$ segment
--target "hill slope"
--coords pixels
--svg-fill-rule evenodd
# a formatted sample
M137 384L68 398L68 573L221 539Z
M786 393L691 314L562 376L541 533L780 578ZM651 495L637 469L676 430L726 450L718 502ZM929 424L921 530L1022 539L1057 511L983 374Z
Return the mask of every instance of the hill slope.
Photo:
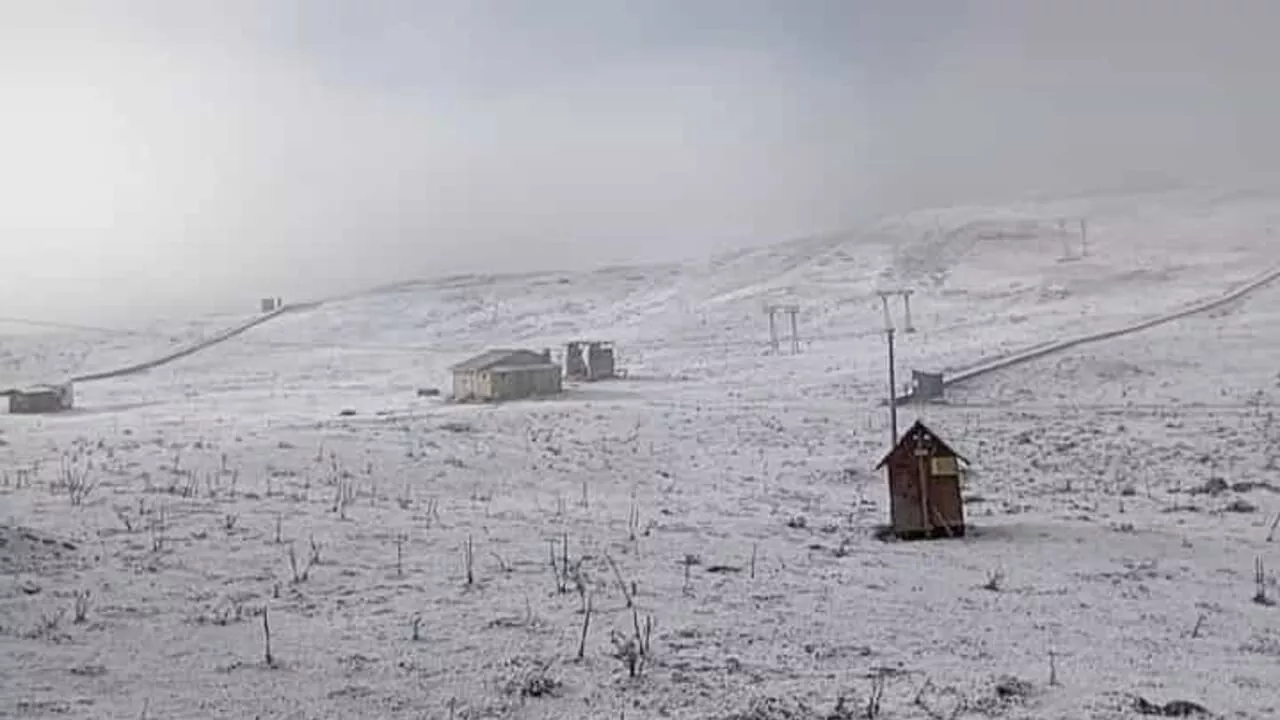
M1006 349L1152 314L1213 294L1276 261L1270 234L1280 203L1251 196L1180 195L1082 199L1019 208L957 209L891 219L854 236L811 239L737 253L696 265L419 282L320 306L145 375L86 385L81 413L45 418L0 417L1 519L0 571L15 579L0 596L5 712L86 717L280 717L771 718L826 717L841 695L860 712L878 691L884 717L1130 718L1135 698L1194 701L1223 716L1274 717L1280 709L1273 673L1280 651L1274 608L1251 599L1278 596L1273 519L1280 511L1273 421L1277 288L1221 311L1011 369L961 388L950 404L912 408L975 462L965 490L971 537L930 543L882 543L872 536L888 514L883 479L871 469L887 447L878 286L911 284L919 333L902 336L903 368L961 366ZM446 382L448 364L490 345L552 346L581 335L617 340L632 379L571 389L560 399L488 407L453 406L415 396L415 387ZM763 301L800 303L803 355L767 355ZM1089 255L1064 263L1059 217L1089 217ZM647 650L633 679L625 661L637 634ZM264 661L263 611L271 629L272 663Z

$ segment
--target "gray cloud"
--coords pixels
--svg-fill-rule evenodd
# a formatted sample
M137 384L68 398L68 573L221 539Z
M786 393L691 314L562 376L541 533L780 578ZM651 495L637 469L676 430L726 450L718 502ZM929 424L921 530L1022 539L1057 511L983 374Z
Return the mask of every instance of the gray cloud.
M1278 53L1265 35L1280 12L1267 2L898 0L894 2L740 0L370 1L172 3L155 0L53 0L0 8L0 192L0 263L26 268L0 288L0 301L15 314L67 317L120 315L158 301L213 305L265 293L318 295L416 275L653 260L852 225L868 214L918 205L984 201L1171 179L1230 182L1274 168L1277 111L1270 85Z

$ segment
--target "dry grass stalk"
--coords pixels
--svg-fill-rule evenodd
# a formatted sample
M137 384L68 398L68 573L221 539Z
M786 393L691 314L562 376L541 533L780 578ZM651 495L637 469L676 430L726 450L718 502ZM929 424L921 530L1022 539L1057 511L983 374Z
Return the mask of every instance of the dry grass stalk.
M583 621L577 656L578 661L582 661L585 656L585 648L592 615L592 607L590 595L585 595Z
M267 667L275 667L275 659L273 656L271 645L271 633L269 621L269 609L264 606L262 614L262 620L264 636L264 661Z
M628 533L629 541L634 542L637 540L637 535L639 530L640 518L640 510L633 497L629 512L628 521Z
M877 673L872 679L872 685L865 708L864 717L868 720L875 720L880 717L882 710L882 705L888 677L885 673Z
M561 559L557 561L555 550L555 541L551 540L551 563L557 586L557 593L562 594L567 593L572 582L575 586L581 584L581 569L582 559L571 565L569 558L568 545L569 540L567 533L562 537L561 550Z
M1200 614L1193 628L1190 633L1190 638L1195 639L1199 637L1204 623L1207 618L1206 614Z
M468 534L464 548L464 559L466 579L466 585L470 586L474 585L474 553L472 536Z
M987 576L987 580L982 586L983 589L994 592L998 592L1002 589L1005 578L1004 570L996 569L988 572Z
M82 463L79 456L74 456L64 453L60 460L59 486L67 495L72 506L80 506L97 487L97 481L93 474L93 466L91 461L86 460Z
M499 567L499 571L504 574L512 572L512 569L509 563L496 551L490 551L490 555L497 561Z
M403 576L403 548L404 544L407 540L407 534L401 533L396 535L394 541L396 549L396 575L399 577Z
M312 565L322 565L322 557L321 553L323 545L315 540L314 534L309 535L309 546L310 552L309 563Z
M166 517L166 511L164 506L159 506L152 515L149 526L151 541L152 551L158 553L162 551L165 543Z
M1267 606L1271 606L1275 604L1275 600L1269 597L1267 593L1267 576L1263 559L1260 556L1255 559L1255 580L1256 590L1253 600L1256 604Z
M605 553L606 560L612 569L614 573L617 584L625 599L625 607L629 609L633 608L633 595L628 589L621 572L617 564L610 554Z
M688 597L694 596L691 577L691 567L699 563L699 559L696 555L690 554L686 554L682 562L684 568L683 573L683 580L682 593Z
M76 624L82 624L87 621L87 617L90 607L90 590L80 590L75 593L73 622Z
M309 574L312 564L310 563L304 567L300 566L294 545L291 543L288 550L288 559L292 574L292 583L297 584L305 582L309 579Z

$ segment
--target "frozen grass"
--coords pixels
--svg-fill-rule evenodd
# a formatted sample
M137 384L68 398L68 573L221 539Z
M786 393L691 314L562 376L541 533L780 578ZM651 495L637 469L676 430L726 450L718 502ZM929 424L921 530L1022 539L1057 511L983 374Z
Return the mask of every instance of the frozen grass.
M919 262L901 260L918 237L898 227L899 241L794 243L684 269L620 269L603 275L477 280L410 286L291 317L166 369L81 388L82 413L42 418L0 417L0 717L615 718L1123 718L1171 701L1192 701L1224 716L1266 718L1280 713L1277 559L1280 501L1275 454L1274 291L1227 311L1014 369L961 388L950 404L914 409L975 462L965 490L973 534L962 541L886 544L873 537L887 510L883 479L871 470L885 449L882 372L872 288ZM1188 244L1165 261L1188 268L1134 275L1152 246L1120 243L1131 220L1097 221L1096 282L1086 288L1067 282L1085 266L1009 245L947 243L947 279L921 293L920 332L904 342L904 364L971 360L993 349L1206 295L1264 264L1266 246L1204 253L1205 281ZM413 390L440 381L447 362L506 333L549 343L577 333L625 337L634 379L574 389L558 400L452 408ZM798 358L761 355L760 297L805 296L823 330ZM1067 293L989 289L994 276Z

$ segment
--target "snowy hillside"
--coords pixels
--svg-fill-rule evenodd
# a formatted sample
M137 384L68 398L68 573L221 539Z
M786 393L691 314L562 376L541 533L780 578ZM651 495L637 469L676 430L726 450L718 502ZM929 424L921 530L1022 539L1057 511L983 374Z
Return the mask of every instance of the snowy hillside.
M75 414L0 419L0 636L0 717L417 718L1127 718L1138 702L1192 701L1226 718L1280 716L1280 610L1262 601L1280 597L1280 467L1276 463L1280 287L1271 287L1220 310L1011 368L957 387L946 404L901 409L905 422L920 415L974 462L965 495L973 536L955 541L884 543L873 536L888 515L884 478L872 469L888 447L880 288L913 287L914 334L900 334L900 369L953 369L1065 335L1112 328L1223 292L1280 263L1280 198L1185 193L914 213L853 233L747 250L692 265L420 281L286 315L221 345L145 374L82 385ZM489 407L452 406L414 391L448 384L447 366L490 346L556 347L580 337L615 340L629 379L574 387L557 399ZM5 372L28 382L91 365L143 361L237 318L129 336L5 337ZM802 355L768 354L765 302L799 304ZM1087 217L1087 249L1080 246L1078 219Z

